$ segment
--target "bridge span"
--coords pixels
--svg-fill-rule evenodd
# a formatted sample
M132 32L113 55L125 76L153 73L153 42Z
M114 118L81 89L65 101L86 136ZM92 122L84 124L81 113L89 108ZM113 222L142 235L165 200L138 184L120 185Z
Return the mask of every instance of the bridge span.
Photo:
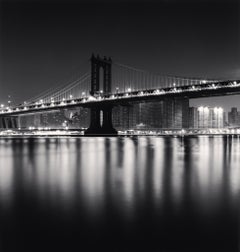
M194 78L188 78L165 76L160 76L119 64L116 64L119 69L113 72L112 69L114 65L111 59L106 57L102 58L92 55L91 60L91 74L86 74L78 79L63 87L55 89L51 89L17 106L5 107L0 107L0 128L17 128L17 122L16 118L21 115L37 113L42 113L50 111L57 111L61 109L81 107L85 107L90 109L91 113L90 125L84 134L95 135L100 135L104 134L115 135L117 133L112 124L112 108L116 106L130 104L134 102L141 102L159 101L164 99L177 97L194 98L229 95L240 94L240 80L206 80ZM101 80L101 72L103 69L103 75Z

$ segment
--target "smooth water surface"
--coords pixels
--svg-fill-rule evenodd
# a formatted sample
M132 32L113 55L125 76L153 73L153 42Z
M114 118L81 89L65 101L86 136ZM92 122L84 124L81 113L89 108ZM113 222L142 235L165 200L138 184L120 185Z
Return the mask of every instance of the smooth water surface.
M22 251L27 252L44 251L144 251L149 252L154 251L214 251L239 252L239 217L240 163L240 138L229 136L199 137L155 137L73 138L50 138L0 139L0 251Z

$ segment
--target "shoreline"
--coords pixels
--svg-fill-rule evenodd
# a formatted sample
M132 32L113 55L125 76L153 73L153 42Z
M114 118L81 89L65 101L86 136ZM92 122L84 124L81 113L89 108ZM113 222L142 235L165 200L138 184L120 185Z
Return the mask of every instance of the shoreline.
M148 137L146 136L153 137L184 137L193 136L191 137L198 136L240 136L240 134L238 133L187 133L183 134L171 133L166 134L162 133L156 134L128 134L108 135L85 135L81 133L74 133L50 134L46 133L34 134L27 133L29 134L20 134L14 133L16 134L0 134L0 139L3 138L51 138L58 137L56 138L66 137L70 137L68 138L75 137Z

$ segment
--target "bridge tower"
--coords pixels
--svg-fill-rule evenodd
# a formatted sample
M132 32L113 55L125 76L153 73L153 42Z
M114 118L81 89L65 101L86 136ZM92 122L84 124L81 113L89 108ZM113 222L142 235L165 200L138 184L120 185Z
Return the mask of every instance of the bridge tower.
M111 58L100 58L99 56L95 57L92 53L91 62L91 87L90 94L93 96L97 96L111 93L111 84L112 66L112 62ZM89 128L85 131L85 135L116 135L117 131L113 128L112 121L112 106L106 105L93 105L90 109L91 114L90 117L90 124ZM103 88L104 89L100 90L100 72L103 68Z

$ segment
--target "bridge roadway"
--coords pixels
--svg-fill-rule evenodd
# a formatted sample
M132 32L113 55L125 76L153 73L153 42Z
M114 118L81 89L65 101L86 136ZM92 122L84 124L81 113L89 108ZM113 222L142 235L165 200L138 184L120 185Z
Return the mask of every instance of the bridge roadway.
M179 97L196 98L217 96L232 95L240 94L240 80L235 80L233 81L223 81L219 82L202 84L191 86L172 87L159 89L153 89L141 91L133 91L124 93L106 94L101 96L95 97L91 96L71 99L62 101L61 102L43 103L27 104L14 107L7 109L4 108L0 109L0 117L11 116L15 116L27 114L39 113L67 108L80 107L78 106L89 108L107 106L114 107L114 106L127 104L133 102L138 102L157 101L169 97Z

